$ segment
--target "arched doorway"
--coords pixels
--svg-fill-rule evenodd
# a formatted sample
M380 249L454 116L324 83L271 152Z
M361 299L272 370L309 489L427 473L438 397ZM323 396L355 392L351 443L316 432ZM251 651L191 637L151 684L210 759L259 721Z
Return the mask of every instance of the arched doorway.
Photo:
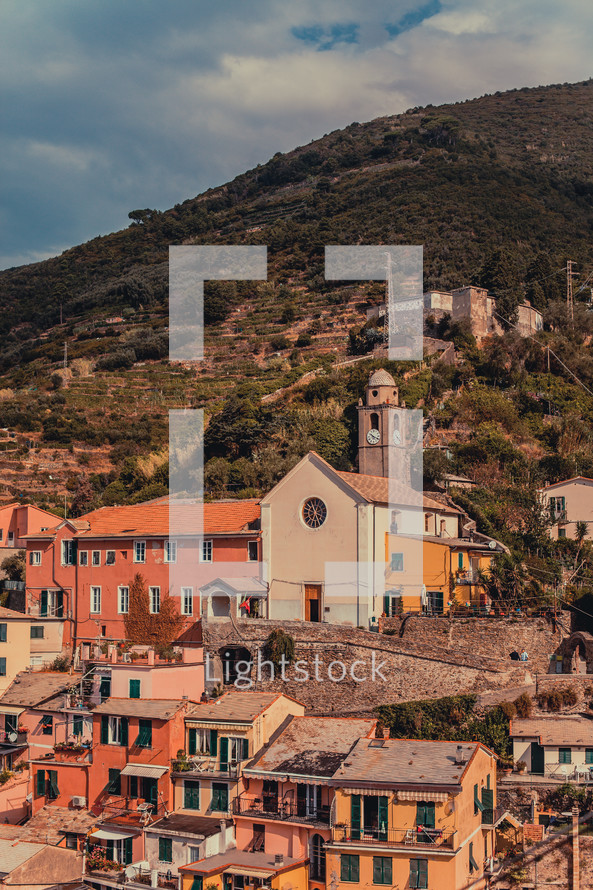
M309 853L310 863L309 867L310 871L310 879L315 880L324 881L326 872L326 864L325 843L323 837L318 834L314 834L310 840L310 848Z

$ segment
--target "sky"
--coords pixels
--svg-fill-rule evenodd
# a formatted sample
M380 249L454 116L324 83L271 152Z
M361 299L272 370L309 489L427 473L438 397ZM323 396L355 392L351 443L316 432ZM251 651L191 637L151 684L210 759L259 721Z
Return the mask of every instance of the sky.
M581 0L397 0L161 0L1 0L0 13L0 269L41 260L91 238L127 227L129 210L148 207L163 210L222 183L272 157L348 124L430 103L435 105L517 87L586 80L592 75L593 3Z

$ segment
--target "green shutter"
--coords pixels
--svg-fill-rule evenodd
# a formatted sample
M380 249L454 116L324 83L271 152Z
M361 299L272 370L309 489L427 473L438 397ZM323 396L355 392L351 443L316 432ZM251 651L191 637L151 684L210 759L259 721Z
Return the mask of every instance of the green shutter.
M101 744L108 744L109 738L109 719L107 715L101 715Z
M143 778L142 782L143 784L143 798L148 802L156 806L158 802L158 783L156 779L152 778Z
M128 790L129 788L129 797L134 799L138 799L138 777L133 775L129 776Z
M492 789L483 788L482 793L483 815L482 820L484 824L493 824L494 796L494 792Z
M200 782L189 780L185 780L184 785L184 808L186 809L199 810L200 806L199 799L200 801Z
M6 676L6 657L1 657L0 660L0 676Z
M188 752L191 757L197 753L197 729L189 729L188 736Z
M57 779L58 779L58 772L55 770L48 770L47 773L48 777L49 791L49 796L54 800L59 797L59 791Z
M128 746L128 717L121 717L121 746Z
M40 596L40 617L47 617L48 611L48 590L42 590Z
M133 837L126 837L124 843L124 853L125 865L129 865L133 860Z
M64 616L63 599L63 591L56 591L55 598L55 604L56 602L55 611L55 616L60 618Z
M350 854L342 854L340 859L341 877L341 881L354 882L359 882L359 856Z
M202 890L203 880L202 876L196 876L198 875L194 876L190 890Z
M469 842L469 860L470 872L476 871L478 870L478 866L473 855L473 842Z
M225 772L228 768L228 737L220 737L220 770Z
M161 862L165 862L169 863L172 862L172 838L159 837L159 855L158 857Z
M217 730L212 729L210 732L210 755L213 757L217 755Z
M480 801L478 789L478 784L474 784L474 811L475 815L478 811L483 813L484 807L482 802Z
M387 840L388 818L388 796L381 796L378 800L378 818L379 840Z
M45 796L46 786L45 770L38 770L36 776L36 796Z
M73 735L78 736L82 735L83 731L83 722L82 718L78 717L73 717L73 727L72 729Z
M383 876L382 857L373 857L373 884L383 884Z
M248 759L249 755L249 742L248 738L244 738L243 740L242 749L242 759L244 760Z
M410 859L410 872L409 887L415 890L426 890L428 887L428 860L422 859Z
M108 790L110 794L121 794L121 777L120 779L121 772L119 769L115 769L109 768L109 781Z
M229 799L228 786L224 785L221 789L221 811L226 812L228 811L229 803Z
M140 679L129 679L129 699L140 699Z
M297 816L306 816L306 785L299 783L297 785Z
M593 748L586 748L585 753L585 763L588 764L593 764Z
M357 794L353 794L351 797L351 827L352 839L356 840L360 839L361 833L360 829L361 825L361 796Z
M152 721L147 719L139 719L139 731L137 739L137 745L141 747L152 747Z

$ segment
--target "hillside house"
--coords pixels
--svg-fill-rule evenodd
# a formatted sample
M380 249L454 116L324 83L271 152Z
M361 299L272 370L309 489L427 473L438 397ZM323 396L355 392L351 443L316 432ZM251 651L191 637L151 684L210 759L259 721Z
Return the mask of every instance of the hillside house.
M564 781L590 782L593 778L593 720L583 715L559 716L558 715L527 718L515 718L511 721L510 734L513 744L513 759L517 762L524 761L529 774L542 775Z
M577 523L582 521L588 525L585 536L588 540L593 540L593 480L582 476L578 476L567 480L547 485L539 491L542 503L552 523L549 533L554 540L561 538L575 538Z
M497 314L495 297L491 296L486 289L469 285L454 289L450 292L432 291L424 293L424 319L430 316L437 320L448 314L455 323L467 317L470 321L472 333L479 342L491 334L500 335L504 330L502 318ZM528 300L519 305L516 326L517 332L524 337L529 336L543 329L543 319L541 313L532 306Z

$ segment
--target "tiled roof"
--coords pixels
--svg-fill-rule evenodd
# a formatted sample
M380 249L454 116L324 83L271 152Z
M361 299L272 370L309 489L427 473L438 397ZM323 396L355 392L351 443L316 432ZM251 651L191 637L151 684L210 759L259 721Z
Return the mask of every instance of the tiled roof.
M593 483L593 479L587 477L581 476L571 477L571 478L547 485L538 490L545 491L564 485L581 482L586 483Z
M145 832L159 832L163 831L189 834L204 837L209 837L221 832L221 821L228 825L232 825L232 820L205 816L197 816L179 813L173 813L152 823L145 830Z
M207 721L212 722L250 722L280 697L281 693L264 693L232 690L211 702L195 704L188 711L187 717L193 722Z
M0 825L0 838L24 841L36 841L56 845L63 837L64 833L72 833L86 835L97 821L97 817L93 815L86 809L76 810L58 806L46 805L33 816L23 825Z
M9 875L12 871L43 851L46 845L42 843L22 843L19 841L0 839L0 876Z
M10 609L4 607L0 607L0 618L5 619L24 619L30 621L34 619L29 615Z
M509 733L512 737L523 738L540 738L540 745L556 745L561 746L580 745L593 747L593 720L582 716L556 716L552 717L516 718L511 721Z
M81 675L56 672L37 671L33 672L19 672L5 693L0 698L0 711L3 705L13 705L25 707L34 707L41 704L79 682Z
M458 742L389 739L383 740L382 746L368 739L361 739L352 750L334 775L334 782L346 785L364 782L394 785L403 784L434 785L459 785L463 774L471 757L479 746L478 743L461 743L464 763L456 763L456 757Z
M276 862L274 854L262 852L251 852L232 849L225 853L217 854L179 868L180 873L186 871L204 873L211 873L220 872L233 867L244 868L247 874L254 870L267 873L271 876L280 872L291 868L298 864L306 862L306 858L297 859L284 856L281 864Z
M260 501L248 500L210 502L202 505L179 504L171 511L168 503L147 504L113 507L102 507L70 523L75 530L75 535L80 538L97 537L135 537L176 534L221 534L248 531L260 518ZM55 528L26 537L38 538L54 537Z
M294 775L324 776L331 777L352 747L361 737L370 735L376 724L376 719L316 717L294 717L289 724L251 766L249 770L284 773Z
M415 506L420 504L420 493L406 486L397 480L386 477L339 471L335 471L338 476L367 500L373 503L387 504L392 503ZM424 509L433 509L443 512L458 514L462 511L450 503L438 500L432 495L423 495L422 501Z
M108 714L117 716L136 717L169 720L187 703L187 701L159 699L131 699L111 697L93 709L94 714Z

